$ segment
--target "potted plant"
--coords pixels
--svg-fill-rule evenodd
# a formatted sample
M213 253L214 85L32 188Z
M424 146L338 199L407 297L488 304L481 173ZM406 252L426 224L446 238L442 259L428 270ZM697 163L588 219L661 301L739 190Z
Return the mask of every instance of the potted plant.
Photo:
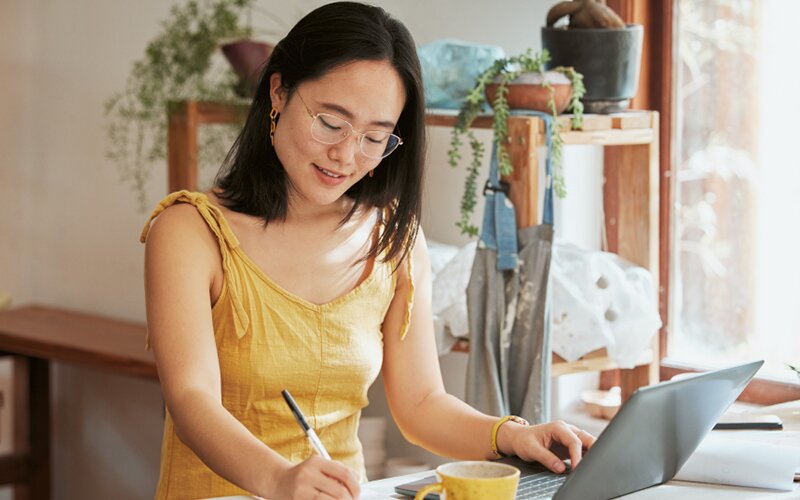
M484 152L483 144L473 134L470 125L483 110L488 96L493 112L493 141L497 146L497 159L501 175L508 175L514 170L505 146L508 138L507 120L512 108L536 109L550 113L555 117L566 109L573 111L571 127L576 129L582 126L583 108L581 100L585 92L581 74L569 67L556 67L546 73L545 67L550 55L544 50L534 57L529 49L526 53L517 56L497 59L494 63L476 78L474 86L464 99L455 124L453 128L448 156L450 165L456 167L461 159L460 150L463 135L467 136L472 152L472 158L468 170L461 202L460 217L457 225L465 235L476 236L479 229L471 224L470 219L477 202L477 183ZM551 129L551 146L553 162L553 187L557 195L562 198L567 194L560 166L562 142L560 134L561 126L557 119Z
M242 97L252 98L255 94L261 70L267 61L274 47L272 44L245 38L228 42L220 46L221 50L238 78L238 82L234 89L237 94Z
M173 6L169 17L162 24L162 31L146 47L144 57L134 63L123 90L115 93L106 102L106 113L108 120L109 148L106 154L119 168L123 181L129 183L135 192L140 211L147 207L145 188L154 164L163 163L166 157L167 113L168 102L184 99L226 101L238 99L233 89L238 85L236 75L223 63L214 59L220 41L248 37L252 30L244 20L254 0L188 0L185 4ZM202 136L201 164L223 157L235 137L237 126L207 127Z
M260 74L274 48L273 44L247 37L223 42L220 47L223 54L233 69L239 80L234 90L240 97L252 98L255 94ZM279 27L279 30L259 30L258 34L266 34L272 37L276 37L287 31L289 27L282 19L267 10L259 8L250 0L242 6L246 8L248 33L254 35L252 17L253 10L265 18L269 19L270 23Z
M550 9L547 16L546 25L541 31L542 47L551 54L550 66L570 66L583 75L587 91L583 100L588 113L608 113L627 109L631 98L636 94L642 49L643 29L642 25L626 25L618 15L605 4L605 0L574 0L560 2Z

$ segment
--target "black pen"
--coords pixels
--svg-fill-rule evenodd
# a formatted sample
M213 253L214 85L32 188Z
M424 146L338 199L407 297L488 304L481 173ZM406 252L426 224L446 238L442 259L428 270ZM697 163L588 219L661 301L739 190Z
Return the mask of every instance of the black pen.
M286 390L282 390L282 394L287 404L290 408L296 420L319 455L326 459L331 460L330 456L315 432L310 426L289 392Z

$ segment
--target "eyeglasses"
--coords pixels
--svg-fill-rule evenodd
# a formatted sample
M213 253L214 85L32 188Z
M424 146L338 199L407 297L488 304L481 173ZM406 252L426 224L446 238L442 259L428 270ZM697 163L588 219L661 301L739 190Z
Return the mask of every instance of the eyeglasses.
M305 107L309 115L313 120L311 126L311 134L314 139L323 144L337 144L344 140L352 134L357 136L360 150L368 159L379 160L385 158L397 149L403 142L399 136L385 131L373 130L362 132L357 131L348 121L334 115L326 113L320 113L314 114L305 102L301 95L297 92L298 96Z

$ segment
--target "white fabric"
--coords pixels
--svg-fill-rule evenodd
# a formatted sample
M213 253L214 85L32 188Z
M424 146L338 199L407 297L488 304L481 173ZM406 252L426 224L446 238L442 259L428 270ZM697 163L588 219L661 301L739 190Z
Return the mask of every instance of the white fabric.
M443 355L450 351L458 338L468 338L469 334L467 318L466 291L475 254L476 242L471 242L460 249L456 246L429 241L428 245L433 275L433 285L432 310L434 317L434 326L439 355Z
M609 358L624 368L633 368L638 357L650 346L651 339L661 325L653 279L648 271L627 261L612 253L584 250L570 244L557 243L554 247L551 269L552 303L551 326L551 344L553 351L568 361L573 361L590 352L603 347L607 349Z

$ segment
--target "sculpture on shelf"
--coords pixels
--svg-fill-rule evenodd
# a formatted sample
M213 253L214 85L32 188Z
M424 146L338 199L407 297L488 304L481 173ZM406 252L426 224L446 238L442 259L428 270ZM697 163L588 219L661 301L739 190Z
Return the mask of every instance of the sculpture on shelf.
M568 25L571 28L623 28L625 25L620 17L602 1L596 0L573 0L571 1L562 1L551 8L548 13L546 21L548 26L553 26L560 20L566 16L569 18Z
M542 47L551 53L549 66L570 66L583 75L587 91L583 99L586 111L592 113L609 113L627 109L636 92L642 51L643 26L634 24L626 25L618 15L601 0L574 0L557 3L548 13L545 26L541 30Z

